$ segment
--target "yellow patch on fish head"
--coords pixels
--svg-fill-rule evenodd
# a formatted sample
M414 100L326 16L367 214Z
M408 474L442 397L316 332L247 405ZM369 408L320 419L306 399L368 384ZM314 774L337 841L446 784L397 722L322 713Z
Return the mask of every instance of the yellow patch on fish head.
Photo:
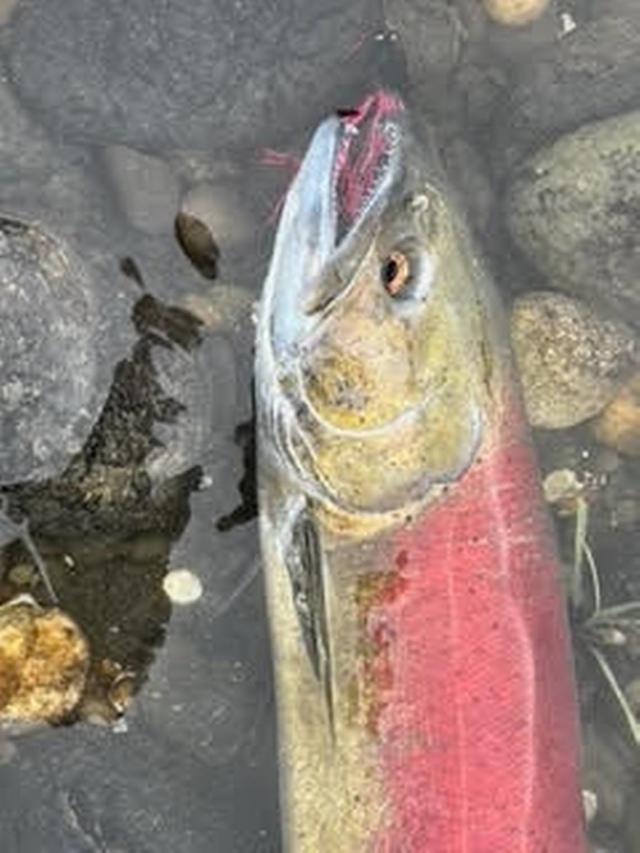
M450 480L469 464L478 444L492 368L483 354L492 350L486 343L485 306L478 300L474 284L475 266L460 244L454 224L441 196L432 189L402 202L383 223L349 284L323 309L321 321L301 347L299 376L308 412L303 429L304 440L296 446L304 464L346 506L373 511L388 510L423 495L432 483Z

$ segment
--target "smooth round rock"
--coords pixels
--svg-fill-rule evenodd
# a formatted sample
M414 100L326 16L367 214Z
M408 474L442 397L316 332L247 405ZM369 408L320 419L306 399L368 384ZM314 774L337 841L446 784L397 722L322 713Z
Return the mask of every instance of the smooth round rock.
M88 435L108 389L98 382L98 311L89 281L81 263L69 247L34 225L9 218L0 219L0 482L45 478L53 474L80 450Z
M163 589L173 604L186 605L191 604L198 600L202 595L202 583L196 574L187 569L174 569L167 573L163 581Z
M520 374L528 417L532 426L556 429L573 426L597 414L614 396L621 383L637 363L639 354L635 333L622 323L601 318L586 304L559 293L535 292L516 299L512 312L510 326L512 344Z
M550 285L598 303L627 321L640 325L640 242L638 238L638 212L640 208L640 111L584 126L576 132L564 136L529 160L517 172L507 194L506 205L507 224L514 240L538 270L547 275Z

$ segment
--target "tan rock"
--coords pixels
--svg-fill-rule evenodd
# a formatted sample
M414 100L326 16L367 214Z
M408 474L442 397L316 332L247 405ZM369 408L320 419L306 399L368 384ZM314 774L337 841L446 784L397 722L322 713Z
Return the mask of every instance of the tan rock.
M511 316L511 340L520 373L528 416L532 426L554 429L571 427L596 415L612 400L621 385L638 364L639 353L635 334L624 323L603 318L584 302L559 293L540 291L516 299Z
M483 0L483 5L488 16L496 22L506 26L522 26L530 23L540 16L549 4L549 0Z
M20 595L0 608L0 722L13 721L35 722L39 721L56 722L72 711L82 695L89 663L89 651L86 639L71 617L58 608L42 609L29 595Z
M621 387L619 392L594 423L593 429L596 439L603 444L614 449L623 454L633 456L640 456L640 371Z

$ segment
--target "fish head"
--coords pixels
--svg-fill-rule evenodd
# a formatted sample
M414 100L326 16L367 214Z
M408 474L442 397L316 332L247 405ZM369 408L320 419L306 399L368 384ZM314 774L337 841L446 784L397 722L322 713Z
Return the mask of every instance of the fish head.
M493 346L482 270L470 247L467 234L428 145L418 143L401 99L383 90L367 98L356 110L328 118L317 130L285 202L259 312L256 378L261 433L270 453L310 495L346 512L384 513L428 497L433 488L457 478L471 464L479 446L493 391Z

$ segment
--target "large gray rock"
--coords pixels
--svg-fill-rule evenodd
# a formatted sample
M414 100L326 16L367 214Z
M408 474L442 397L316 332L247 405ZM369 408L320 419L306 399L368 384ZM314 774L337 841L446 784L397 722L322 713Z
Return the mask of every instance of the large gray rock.
M61 4L38 0L18 9L4 35L12 79L23 101L33 107L54 132L73 139L119 142L147 148L249 146L270 144L264 129L272 136L314 122L317 116L349 99L348 83L359 78L364 81L366 50L355 50L372 26L371 0L339 3L335 0L256 3L197 0L187 3L159 3L152 0L68 0Z
M588 125L571 134L567 134L526 162L517 172L507 194L506 205L507 222L514 240L536 267L547 276L550 285L596 302L627 321L640 326L640 245L638 241L638 218L640 211L640 112L633 113Z

